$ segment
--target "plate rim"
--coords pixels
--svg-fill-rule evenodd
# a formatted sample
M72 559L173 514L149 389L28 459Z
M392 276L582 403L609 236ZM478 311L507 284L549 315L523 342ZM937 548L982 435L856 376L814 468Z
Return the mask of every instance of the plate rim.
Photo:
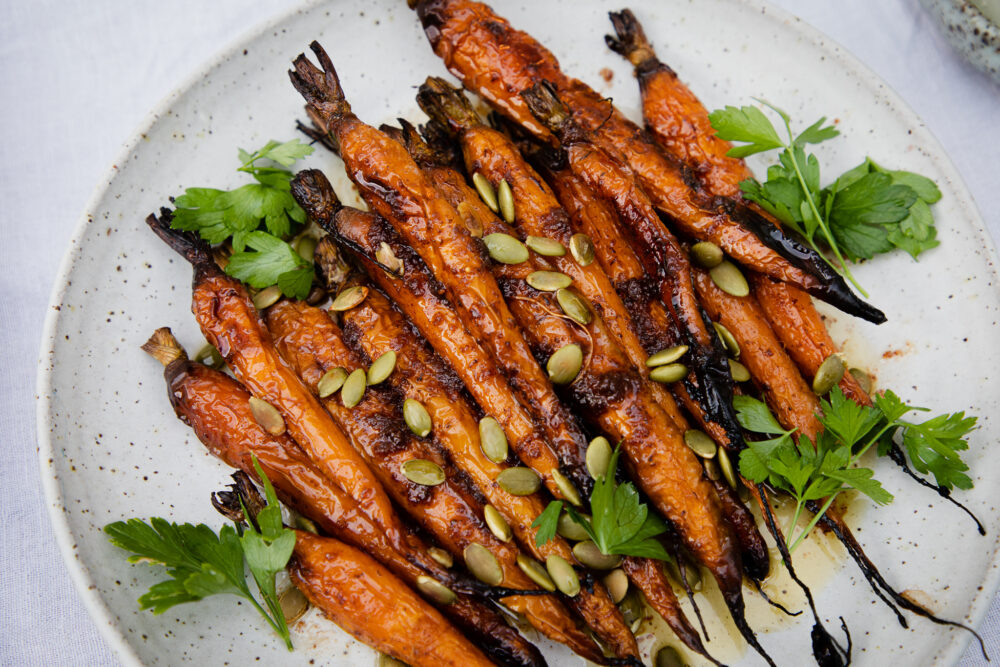
M325 0L300 0L272 17L244 31L196 67L152 107L123 144L88 199L75 225L53 281L42 331L36 376L36 431L38 462L46 508L63 562L79 597L101 635L124 665L139 667L145 665L117 624L117 618L100 594L89 571L75 554L75 539L65 509L60 478L53 471L49 461L55 457L51 435L51 392L54 368L47 361L55 355L58 342L56 332L60 314L59 305L69 286L69 278L78 257L77 250L95 218L94 213L118 176L118 164L127 164L127 158L148 132L170 108L173 103L235 54L293 16L322 4ZM889 83L834 38L795 14L766 0L725 0L763 13L786 29L797 33L816 48L842 63L857 75L858 82L890 102L898 113L924 134L921 143L929 149L928 156L951 182L961 205L967 202L972 230L979 238L994 276L1000 281L1000 253L972 194L947 151L922 118ZM964 617L977 632L1000 586L1000 544L994 542L989 568ZM956 666L973 638L971 632L954 633L938 656L938 663Z

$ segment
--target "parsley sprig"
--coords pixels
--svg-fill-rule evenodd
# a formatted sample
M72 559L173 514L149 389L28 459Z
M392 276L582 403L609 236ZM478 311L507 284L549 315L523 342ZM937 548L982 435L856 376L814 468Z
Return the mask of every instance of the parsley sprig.
M619 484L615 482L615 472L620 452L620 444L614 451L609 463L607 474L596 481L590 499L592 514L590 519L582 515L571 506L566 505L566 510L572 520L583 528L602 553L609 555L615 554L664 560L673 560L656 536L668 530L665 522L641 502L635 486L630 482ZM562 501L552 501L531 525L538 529L536 536L536 545L540 547L555 536L563 505Z
M744 198L755 202L802 236L863 294L868 296L852 274L846 260L858 261L898 248L904 249L915 258L923 251L939 245L929 205L940 199L941 193L930 179L911 172L887 170L869 159L844 173L828 186L821 187L819 162L815 155L806 153L806 145L822 143L839 135L838 130L821 118L797 135L792 132L789 114L771 104L760 102L782 118L788 140L783 139L765 114L755 106L727 107L712 112L708 117L721 140L740 142L726 154L739 158L779 148L778 163L768 168L766 182L749 179L740 183ZM820 243L833 252L835 263L821 252Z
M112 544L131 553L128 562L157 564L166 567L169 578L154 585L138 599L140 609L150 609L158 615L179 604L197 601L215 594L233 594L248 600L291 651L292 645L287 624L280 606L275 585L275 575L285 568L295 546L295 532L283 526L280 506L272 485L254 457L254 466L263 483L267 504L257 515L255 527L253 520L238 526L224 525L217 534L205 524L176 524L156 516L147 522L135 518L108 524L104 529ZM252 593L244 569L249 569L267 610Z
M285 239L305 223L305 214L295 201L290 191L290 181L294 174L286 168L313 152L314 148L295 139L284 143L272 140L251 154L240 148L238 154L241 164L236 171L251 175L255 181L231 190L221 190L213 188L188 188L174 202L176 207L171 226L176 229L196 231L209 243L218 244L230 241L234 251L226 270L230 275L258 289L277 284L287 297L306 298L315 275L311 262L299 255Z
M854 488L879 504L888 504L894 498L874 477L873 470L858 466L857 461L874 445L879 455L886 455L895 439L901 440L914 467L921 473L933 473L939 485L948 488L972 488L971 479L964 473L968 468L957 453L969 447L964 437L975 427L976 417L965 417L964 412L941 415L920 423L902 420L906 414L927 409L907 405L892 391L873 396L874 406L862 406L847 398L838 387L833 389L828 400L821 400L821 413L818 417L824 429L814 441L804 436L793 438L795 431L782 428L764 403L748 396L738 396L734 400L738 420L746 431L773 436L769 439L747 443L748 447L741 453L739 465L741 474L755 483L767 483L776 489L787 492L796 502L796 508L786 534L789 551L793 551L816 525L840 493ZM824 503L806 527L795 536L794 530L807 503L824 499Z

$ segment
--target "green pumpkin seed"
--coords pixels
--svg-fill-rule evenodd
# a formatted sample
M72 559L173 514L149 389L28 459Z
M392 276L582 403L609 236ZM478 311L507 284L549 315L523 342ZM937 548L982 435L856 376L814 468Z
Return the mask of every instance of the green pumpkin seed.
M687 663L682 658L675 648L671 646L663 646L656 654L655 662L654 663L655 667L687 667Z
M367 372L367 384L370 386L378 384L388 378L394 369L396 364L397 356L395 351L389 350L378 357L369 368Z
M565 513L560 515L557 525L557 533L561 536L569 540L576 541L591 539L585 528L572 519L569 514Z
M629 583L627 576L622 569L615 569L603 578L603 582L613 602L617 604L623 600L628 591Z
M598 480L606 476L611 457L613 452L609 441L604 436L599 436L590 441L585 457L586 466L590 475L593 479Z
M595 258L595 249L590 237L585 234L579 233L573 235L570 240L570 251L572 256L580 266L587 266L593 262Z
M719 337L724 347L730 356L735 359L739 359L740 353L740 347L734 336L725 326L718 322L713 322L713 326Z
M512 537L512 531L510 525L495 507L491 505L486 505L484 509L484 519L487 526L497 539L506 542L510 541Z
M437 464L432 461L424 459L410 459L401 464L401 472L411 482L424 486L437 486L445 481L445 474L442 468Z
M721 248L717 245L711 242L698 242L693 245L691 249L691 256L698 265L708 269L713 268L721 263L724 258L724 254Z
M694 429L690 429L684 432L684 438L685 442L690 449L701 458L708 459L715 457L718 448L716 444L707 434L700 430Z
M622 558L618 555L607 555L601 552L598 546L591 539L577 543L573 548L573 553L577 560L586 567L597 570L608 570L616 568L621 564Z
M326 290L320 286L314 285L306 297L306 303L309 305L316 306L327 299L328 295Z
M816 373L812 383L812 389L818 395L824 395L840 382L847 368L845 363L842 357L835 353L827 357L820 366Z
M577 490L571 481L562 473L558 470L552 470L551 476L556 486L565 500L576 506L581 506L582 502Z
M253 305L259 310L264 310L278 301L282 296L282 291L277 285L273 285L263 289L255 294L253 298Z
M494 463L500 463L507 459L508 453L508 442L505 434L502 428L494 417L487 416L480 420L479 425L480 446L485 456Z
M572 279L568 276L560 272L559 271L534 271L527 276L526 281L533 288L540 291L555 291L560 289L569 287L572 283Z
M871 377L867 371L859 368L851 368L849 371L864 392L868 394L872 393L873 385Z
M733 296L740 297L746 297L749 293L749 286L745 278L740 270L735 264L725 260L710 270L710 276L717 287L724 292Z
M409 667L408 664L391 656L380 653L376 662L376 667Z
M417 576L417 585L421 592L439 604L452 604L457 598L456 594L450 589L431 577L424 575Z
M432 559L444 568L450 568L453 566L454 562L452 555L447 551L438 547L428 547L428 553Z
M738 485L737 478L727 451L723 446L717 449L717 455L716 460L718 461L719 467L728 484L734 489L738 489Z
M492 586L498 586L503 580L503 571L496 557L484 546L478 543L471 543L465 549L463 553L466 566L473 575L482 582Z
M502 217L508 224L512 224L515 219L515 208L514 199L511 187L508 182L504 179L499 184L497 193L498 197L498 204Z
M273 436L277 436L283 434L286 429L285 423L279 411L271 404L256 397L250 397L248 402L252 415L259 425L268 433Z
M683 356L689 350L689 346L685 345L679 345L659 351L646 359L646 366L651 368L660 366L675 362Z
M665 383L670 383L677 382L685 378L688 373L688 369L684 364L678 363L672 363L665 365L656 367L650 371L650 378L656 382Z
M344 406L348 408L352 408L359 404L365 392L367 380L366 379L366 373L364 369L359 368L354 370L348 375L341 388L341 399Z
M529 257L529 252L526 246L520 241L511 235L500 233L493 233L482 238L492 259L498 262L506 264L518 264L527 261Z
M512 467L504 470L497 476L496 480L499 486L505 491L516 496L524 496L529 495L538 491L541 485L541 481L537 473L532 469L525 467Z
M619 605L621 611L627 625L635 632L642 620L644 615L643 603L638 593L635 589L631 589L626 594Z
M721 473L718 464L713 460L704 460L703 463L707 478L713 481L718 481L721 477Z
M313 237L308 235L303 235L297 241L294 248L298 255L311 264L314 263L314 255L317 244L317 240Z
M309 602L305 595L294 585L284 590L280 595L278 601L286 622L289 627L295 624L309 608Z
M520 552L516 559L517 564L522 571L535 583L545 590L551 592L556 591L556 586L546 570L538 561Z
M729 359L730 372L733 379L737 382L746 382L751 379L751 375L746 366L735 360Z
M549 378L554 384L563 385L573 382L581 370L583 361L583 352L578 344L567 344L555 352L549 359L546 366Z
M494 213L499 212L498 203L496 193L492 185L482 173L476 172L472 176L473 183L480 197Z
M338 367L328 371L322 376L317 384L317 390L319 398L326 398L332 395L342 387L348 375L344 368Z
M571 597L576 596L580 591L580 583L579 578L571 564L560 556L551 553L546 560L546 568L549 575L557 587L562 593Z
M354 286L341 291L335 298L329 309L336 312L346 311L360 304L368 296L368 288L364 286Z
M194 358L198 362L215 369L220 369L225 365L225 361L214 345L207 343L198 351Z
M566 249L561 243L556 240L548 238L536 236L528 236L524 242L527 247L540 255L545 256L557 257L565 255Z
M295 527L303 531L318 535L318 529L315 523L309 519L300 515L297 515L294 520Z
M414 434L420 437L425 437L432 431L432 421L430 416L425 407L418 401L414 399L406 399L403 404L403 416L406 424Z
M558 289L556 292L556 299L565 315L582 325L586 325L590 323L592 319L592 314L589 308L582 298L575 293L567 289Z
M400 277L403 272L403 262L394 253L389 244L383 241L380 245L375 254L376 261L384 267L392 276Z

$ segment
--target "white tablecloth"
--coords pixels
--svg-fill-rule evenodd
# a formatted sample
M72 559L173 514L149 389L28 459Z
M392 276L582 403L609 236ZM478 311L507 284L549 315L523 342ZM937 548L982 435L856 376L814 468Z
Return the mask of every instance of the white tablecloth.
M256 0L35 0L28 2L0 2L0 219L3 225L0 246L0 591L0 665L109 665L118 664L79 601L57 550L43 502L35 447L35 368L43 319L56 269L85 202L126 139L148 111L191 71L233 40L294 3ZM1000 233L1000 158L1000 88L956 57L916 0L778 0L779 4L821 29L869 65L904 97L943 143L975 197L995 239ZM996 602L981 629L992 654L1000 658L1000 603ZM965 667L982 662L977 652L970 650L961 664Z

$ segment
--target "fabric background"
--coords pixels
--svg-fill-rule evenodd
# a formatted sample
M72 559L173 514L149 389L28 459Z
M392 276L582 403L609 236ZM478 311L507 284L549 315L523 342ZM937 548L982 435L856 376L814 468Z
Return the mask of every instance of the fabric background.
M84 205L126 139L151 108L191 72L232 41L293 5L293 1L233 0L35 0L28 2L0 2L0 290L0 532L0 665L116 665L118 661L97 632L73 588L55 543L42 496L35 444L35 372L43 318L57 268ZM1000 87L956 57L917 0L776 0L850 50L898 91L942 142L974 196L995 239L1000 233L1000 194L997 151L1000 146ZM981 629L992 655L1000 657L1000 603L995 602ZM978 652L971 649L960 664L965 667L982 663Z

